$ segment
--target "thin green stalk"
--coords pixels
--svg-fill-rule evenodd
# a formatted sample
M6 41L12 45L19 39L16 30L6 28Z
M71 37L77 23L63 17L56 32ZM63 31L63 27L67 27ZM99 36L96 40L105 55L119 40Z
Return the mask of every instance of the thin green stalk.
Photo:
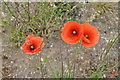
M16 7L17 11L18 12L20 17L23 19L23 17L21 15L19 8L19 3L17 2L15 2ZM13 5L12 4L12 6L13 6Z
M38 16L39 12L38 8L38 4L37 3L33 6L35 6L35 16Z
M70 79L70 62L69 57L68 46L67 47L67 51L68 63L68 76Z
M73 79L75 76L75 71L76 65L74 60L73 67Z
M38 66L40 66L41 78L45 77L43 75L43 65L41 59L42 58L41 55L42 57L41 53L37 53L39 54L37 55L36 56L38 60Z
M68 12L66 12L62 20L61 25L62 25L65 19L69 12L70 12L76 8L79 4L79 2L77 5L72 7Z
M29 1L28 4L28 20L30 23L30 12L29 8L30 6Z
M113 46L117 39L118 39L118 37L120 36L120 34L117 35L114 40L111 44L109 43L109 44L108 43L101 56L100 56L100 61L101 61L101 63L104 63L104 60L105 60L109 52L113 45ZM100 65L97 66L97 70L99 70L99 67ZM103 54L105 55L103 56ZM106 52L105 52L106 51ZM105 54L104 53L105 53Z
M106 71L105 73L111 72L114 68L117 68L120 63L119 61L117 64L114 64L116 65Z
M119 33L116 38L114 40L108 47L108 49L106 48L108 50L104 50L106 51L103 57L103 59L101 56L102 60L106 57L106 54L107 56L109 52L112 47L120 35Z
M63 78L64 71L63 66L63 56L61 52L61 43L60 44L60 48L61 60L61 77ZM61 42L63 41L59 41Z
M18 21L18 18L20 22L21 20L17 17L16 17L8 6L6 2L4 2L5 5L10 13L12 13L12 16L16 18Z
M73 79L75 77L75 73L76 65L76 59L78 55L78 45L76 45L75 53L73 63L74 61L73 66Z
M42 56L40 53L40 67L41 73L41 77L44 78L43 73L43 65L41 60Z
M27 12L27 11L23 4L21 4L21 7L24 8L25 12Z
M109 52L112 47L120 35L119 33L112 43L106 52L104 58L103 56L103 60L107 54L108 55Z

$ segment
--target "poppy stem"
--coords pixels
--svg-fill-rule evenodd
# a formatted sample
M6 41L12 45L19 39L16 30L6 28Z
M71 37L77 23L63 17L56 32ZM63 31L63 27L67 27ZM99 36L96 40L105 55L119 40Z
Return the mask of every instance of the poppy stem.
M61 52L61 42L60 44L60 48L61 60L61 78L63 78L64 71L63 66L63 56Z
M76 67L76 59L78 56L78 46L80 46L76 44L75 48L76 46L75 53L73 61L73 78L74 78L76 74L75 75L76 69L75 71Z
M63 58L62 49L61 51L62 47L61 46L62 42L62 38L60 41L60 47L59 51L61 59L61 78L63 78L64 73L63 62Z
M68 47L70 46L67 46L67 51L68 63L68 78L70 78L70 63L69 56ZM69 44L68 43L68 45L69 45Z
M39 67L41 74L42 79L43 78L42 73L42 65L41 61L42 63L41 58L41 54L39 52L36 56L36 57L38 60L38 69ZM40 54L40 55L39 56L39 54Z
M73 67L73 79L75 75L75 71L76 65L75 67L75 62L74 60Z
M43 65L41 60L42 56L40 52L40 67L41 73L41 77L44 78L43 73Z

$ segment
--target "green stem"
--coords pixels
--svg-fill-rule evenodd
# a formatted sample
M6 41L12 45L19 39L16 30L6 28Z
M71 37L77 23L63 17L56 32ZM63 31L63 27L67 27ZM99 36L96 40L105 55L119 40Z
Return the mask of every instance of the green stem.
M111 72L112 70L118 66L119 63L119 61L116 65L106 71L105 73Z
M29 5L30 5L28 1L28 20L30 23L30 14Z
M63 42L59 41L61 42L60 44L60 48L61 60L61 77L63 78L64 71L63 66L63 56L61 52L61 44Z
M5 5L10 13L12 13L12 16L16 18L18 21L18 18L20 22L22 20L20 19L14 15L10 8L8 6L6 2L4 2Z
M44 78L43 73L43 65L41 60L42 56L40 53L40 67L41 73L41 77Z
M104 61L107 56L111 48L112 48L112 47L120 35L120 34L119 34L115 37L114 41L111 44L109 43L109 44L108 43L102 54L101 54L101 56L100 56L100 61L101 61L101 63L104 63L105 61ZM97 66L97 70L99 70L99 67L100 65ZM103 56L103 54L105 55ZM107 51L105 52L105 51ZM105 54L104 54L105 53Z
M110 50L120 35L119 33L112 43L108 48L108 49L104 51L106 51L104 57L101 59L104 60L104 59L108 54Z
M70 12L76 8L79 4L78 2L78 4L74 6L67 12L65 14L63 17L61 24L62 26L65 19L69 12Z
M68 76L70 79L70 63L69 56L68 47L70 46L67 46L67 52L68 64ZM68 43L68 45L69 45L69 44Z
M76 74L75 75L76 63L76 59L78 56L78 49L79 45L76 44L76 46L74 58L73 63L74 61L73 66L73 78L74 78Z

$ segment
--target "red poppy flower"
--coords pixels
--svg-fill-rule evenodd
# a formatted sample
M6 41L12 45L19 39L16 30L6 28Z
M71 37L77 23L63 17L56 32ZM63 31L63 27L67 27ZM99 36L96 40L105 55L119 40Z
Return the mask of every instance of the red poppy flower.
M30 54L32 54L37 53L43 51L40 49L44 47L43 38L39 37L35 37L32 33L32 35L30 35L26 38L26 42L22 45L22 49L25 53Z
M81 44L85 45L87 47L91 47L97 44L99 39L99 33L97 29L89 24L83 24L84 33L83 34L84 36L82 38L82 43Z
M112 76L116 75L117 73L118 72L114 71L112 72Z
M68 21L68 22L64 24L64 26L61 31L62 33L61 34L63 42L64 41L69 44L75 44L79 42L83 35L83 30L82 25L78 23L75 21Z

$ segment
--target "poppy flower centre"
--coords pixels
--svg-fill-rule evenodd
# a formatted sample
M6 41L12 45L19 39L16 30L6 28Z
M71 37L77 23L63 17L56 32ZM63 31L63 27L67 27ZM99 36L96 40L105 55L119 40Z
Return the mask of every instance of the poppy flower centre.
M89 38L89 36L87 35L83 35L87 38Z
M32 45L30 45L30 49L33 50L36 48Z
M74 30L72 32L73 35L77 34L77 32L78 31Z

